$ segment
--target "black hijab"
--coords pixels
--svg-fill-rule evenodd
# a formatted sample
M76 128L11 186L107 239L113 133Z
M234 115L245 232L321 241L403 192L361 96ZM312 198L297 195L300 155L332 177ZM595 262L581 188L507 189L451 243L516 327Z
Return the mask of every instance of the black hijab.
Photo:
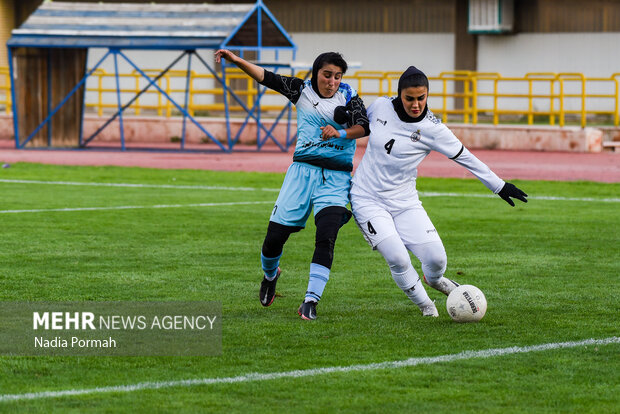
M428 103L425 107L420 116L414 118L408 115L403 107L401 94L403 89L414 86L426 86L427 90L429 89L428 80L425 74L414 66L410 66L401 76L398 83L398 96L392 100L393 107L401 120L408 123L417 122L421 121L426 116L428 109Z

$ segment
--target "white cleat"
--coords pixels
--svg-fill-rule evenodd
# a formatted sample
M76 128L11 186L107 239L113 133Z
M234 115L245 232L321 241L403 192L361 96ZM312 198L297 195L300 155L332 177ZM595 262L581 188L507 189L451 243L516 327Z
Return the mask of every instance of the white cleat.
M457 282L442 276L437 283L431 284L424 275L424 281L431 287L435 289L448 296L452 290L453 290L460 285Z
M431 304L419 306L421 311L422 311L422 315L425 317L438 317L439 315L438 311L434 303L429 303Z

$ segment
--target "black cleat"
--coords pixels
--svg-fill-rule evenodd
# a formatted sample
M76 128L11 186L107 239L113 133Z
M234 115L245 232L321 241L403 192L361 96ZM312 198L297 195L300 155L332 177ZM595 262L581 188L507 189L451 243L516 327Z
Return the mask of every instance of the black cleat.
M316 312L316 308L317 302L311 301L309 302L303 302L300 306L298 310L298 314L300 315L302 319L307 320L315 320L317 316Z
M266 307L270 306L273 302L275 297L277 281L281 273L281 269L278 267L276 275L273 280L269 280L264 277L261 283L259 294L259 298L262 306Z

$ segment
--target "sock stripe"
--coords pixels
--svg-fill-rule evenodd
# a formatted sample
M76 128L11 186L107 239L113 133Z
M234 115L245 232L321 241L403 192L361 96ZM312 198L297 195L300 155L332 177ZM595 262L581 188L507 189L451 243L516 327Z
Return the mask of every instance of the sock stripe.
M328 278L318 275L312 274L311 276L310 274L310 279L317 279L322 281L326 283L327 283L328 279Z

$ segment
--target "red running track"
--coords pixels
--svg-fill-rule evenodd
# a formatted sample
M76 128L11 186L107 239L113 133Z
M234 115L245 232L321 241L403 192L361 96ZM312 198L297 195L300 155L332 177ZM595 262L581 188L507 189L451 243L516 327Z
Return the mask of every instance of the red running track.
M292 160L292 149L287 154L272 147L258 151L251 147L241 148L237 146L234 153L224 153L215 149L210 152L191 152L151 151L136 149L125 151L102 149L76 150L15 150L13 141L0 141L0 163L4 165L19 162L25 162L66 165L97 165L132 166L175 169L194 169L235 171L285 172ZM518 179L533 180L574 181L580 180L615 183L620 182L620 153L607 153L529 152L521 151L473 150L474 154L491 168L497 175L506 180ZM473 178L467 170L438 153L431 153L420 165L419 176L438 177ZM364 148L360 146L356 152L355 165L357 165L363 156Z

